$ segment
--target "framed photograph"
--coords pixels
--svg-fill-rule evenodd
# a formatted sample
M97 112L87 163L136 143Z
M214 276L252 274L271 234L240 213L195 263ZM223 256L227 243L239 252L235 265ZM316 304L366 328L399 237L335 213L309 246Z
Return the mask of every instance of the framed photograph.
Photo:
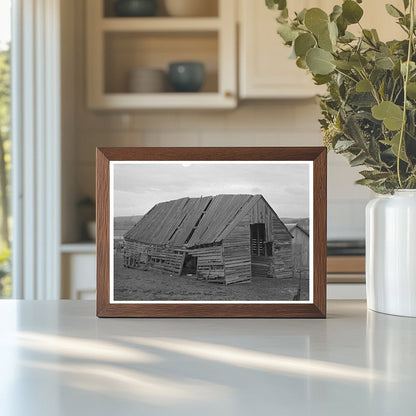
M224 317L269 318L280 317L325 318L326 312L326 149L322 147L245 147L241 148L97 148L97 313L98 317Z

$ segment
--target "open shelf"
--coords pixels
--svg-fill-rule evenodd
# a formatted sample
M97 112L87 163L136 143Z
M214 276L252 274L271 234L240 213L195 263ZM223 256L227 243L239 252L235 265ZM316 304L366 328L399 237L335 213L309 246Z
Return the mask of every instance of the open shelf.
M197 61L204 63L206 76L201 91L190 94L195 95L203 93L218 93L218 41L216 32L193 33L183 32L144 33L128 32L113 32L105 34L104 44L105 64L105 83L104 90L105 94L130 94L128 87L129 72L137 68L163 69L167 76L169 64L176 61ZM167 82L166 91L154 95L175 93ZM191 93L181 93L175 97L175 100L185 98Z
M102 19L101 24L102 31L110 32L115 31L119 32L126 31L149 32L184 31L192 31L196 32L201 31L211 31L218 30L220 26L220 20L214 17L198 18L178 18L166 17L144 18L110 18Z
M60 249L61 253L71 254L82 253L89 253L93 254L96 253L96 246L95 242L85 241L87 242L67 243L62 243Z
M235 103L233 97L221 96L216 93L175 93L137 94L126 93L122 94L106 94L101 97L100 103L95 106L96 108L107 109L117 108L118 109L196 109L202 109L235 108Z
M171 108L184 109L225 109L236 108L237 102L235 3L228 0L211 0L217 11L213 17L168 17L161 6L157 17L114 17L113 1L89 0L86 5L87 9L87 81L88 107L96 110L153 109L167 109ZM162 70L167 74L170 62L194 61L203 63L205 70L205 81L200 91L193 93L178 93L168 84L155 93L137 93L129 89L129 75L132 71L144 68ZM152 89L144 87L143 91Z

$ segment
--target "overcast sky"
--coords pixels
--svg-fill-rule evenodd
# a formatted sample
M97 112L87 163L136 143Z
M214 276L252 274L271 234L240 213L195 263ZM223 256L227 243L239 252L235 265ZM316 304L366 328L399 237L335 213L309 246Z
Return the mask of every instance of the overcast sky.
M309 217L309 164L235 164L226 162L226 164L210 164L192 163L184 165L180 163L170 164L143 164L139 163L131 164L114 163L114 216L142 215L151 209L156 203L186 197L196 197L223 194L262 194L280 217Z

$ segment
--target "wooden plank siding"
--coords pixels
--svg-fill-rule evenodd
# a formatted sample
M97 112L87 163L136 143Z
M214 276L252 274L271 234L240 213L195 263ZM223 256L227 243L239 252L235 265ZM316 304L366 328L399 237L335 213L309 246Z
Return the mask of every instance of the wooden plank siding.
M214 246L203 247L192 249L187 250L188 254L197 257L197 277L210 281L214 281L224 283L225 279L223 255L223 249L222 245L212 245Z
M161 271L175 275L180 275L182 270L184 259L186 254L185 250L177 249L171 247L156 245L148 245L140 243L126 241L126 244L124 254L124 263L125 267L134 268L138 268L148 266Z
M294 258L294 265L297 270L309 270L309 236L307 233L297 226L291 231L291 232L294 237L292 242Z
M292 236L279 218L277 216L272 220L273 234L273 276L279 278L290 278L294 276L293 269Z
M250 281L252 276L251 269L250 242L250 225L248 216L246 215L234 228L223 242L224 253L223 251L225 278L225 284Z

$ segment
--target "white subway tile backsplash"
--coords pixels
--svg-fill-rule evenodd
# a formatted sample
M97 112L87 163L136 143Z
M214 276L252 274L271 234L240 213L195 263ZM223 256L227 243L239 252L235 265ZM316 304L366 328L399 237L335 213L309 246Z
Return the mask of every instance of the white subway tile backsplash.
M132 130L141 130L145 131L151 129L159 128L177 130L180 126L180 116L179 112L175 111L169 111L159 110L157 111L144 111L136 113L132 118Z
M192 147L199 146L200 142L199 133L196 131L163 130L148 130L143 133L143 137L142 146L178 147L184 147L188 146Z
M230 147L259 146L255 139L255 135L256 131L250 128L251 129L235 129L223 131L219 130L208 130L200 132L200 140L201 146L217 146Z
M227 117L226 112L222 111L194 111L190 112L184 111L178 112L179 129L188 131L189 130L199 131L209 129L222 130L223 132L226 127L226 121Z
M125 131L131 129L133 125L133 115L130 113L115 113L91 111L83 110L78 108L76 112L76 117L75 125L77 129L82 130L112 131Z

